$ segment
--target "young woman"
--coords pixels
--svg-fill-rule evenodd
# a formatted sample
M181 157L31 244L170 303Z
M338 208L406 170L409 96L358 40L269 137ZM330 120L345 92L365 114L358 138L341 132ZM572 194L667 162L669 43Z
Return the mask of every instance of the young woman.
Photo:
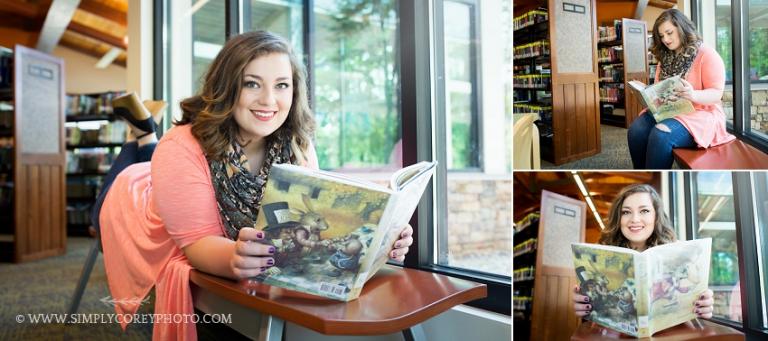
M188 280L191 268L224 277L242 279L256 276L274 264L274 249L257 242L265 235L254 228L265 184L273 163L291 163L318 169L317 157L311 139L314 129L314 120L308 105L304 68L284 39L268 32L258 31L235 36L227 42L210 66L200 93L181 102L183 118L157 142L151 117L134 96L115 100L115 111L131 124L131 139L122 150L111 170L94 212L94 224L100 227L107 278L112 296L120 303L115 307L118 313L133 314L152 287L156 287L155 314L193 314L193 309ZM155 323L154 338L195 338L195 324L185 319L183 324ZM390 257L402 261L412 242L412 227L405 225Z
M640 184L627 186L622 190L614 201L609 213L609 221L599 240L599 244L618 246L629 248L639 251L643 251L651 247L676 241L669 217L664 212L661 198L654 188L649 185ZM709 288L697 300L694 307L691 307L698 317L711 318L714 304L713 293ZM580 288L575 286L573 298L576 316L583 317L590 314L592 307L589 297L581 294Z
M654 23L652 52L659 61L655 76L656 82L674 76L680 76L683 80L684 87L677 89L676 97L689 100L694 104L695 112L656 122L652 115L647 114L647 109L632 123L628 131L628 143L634 169L670 169L673 162L672 148L706 148L732 141L735 137L726 131L725 115L721 104L721 100L725 83L725 69L722 59L713 48L704 45L692 22L677 9L669 9L662 13Z

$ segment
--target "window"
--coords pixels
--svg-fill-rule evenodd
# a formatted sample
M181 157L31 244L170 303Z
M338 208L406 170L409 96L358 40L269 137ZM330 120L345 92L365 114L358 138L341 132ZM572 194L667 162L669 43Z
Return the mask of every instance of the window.
M768 293L768 172L754 172L755 183L754 186L756 213L757 220L755 226L757 244L758 267L757 271L760 279L759 290L765 298ZM768 323L766 313L768 310L768 303L762 300L763 319L759 324L764 328L768 328Z
M511 230L511 169L506 162L507 144L501 141L509 141L511 132L506 128L505 101L511 95L504 92L503 70L511 70L510 59L503 59L506 45L483 42L507 41L504 35L510 33L505 27L511 27L510 7L499 1L483 1L481 6L473 1L442 1L442 13L436 12L436 42L438 57L436 72L443 74L444 83L438 82L438 108L442 108L444 137L437 131L436 137L444 147L446 169L445 212L435 213L445 217L444 223L437 224L437 264L501 276L511 276L510 252Z
M325 169L378 171L399 169L402 165L402 155L400 139L400 123L399 96L400 80L398 64L399 50L396 37L398 26L395 0L368 2L333 0L316 0L314 9L315 21L314 83L315 113L317 124L316 140L320 167Z
M749 17L746 23L749 34L749 41L744 43L749 45L749 93L751 106L749 112L749 120L751 131L762 139L768 139L768 2L764 0L751 0L749 3Z
M700 10L696 13L701 23L699 30L707 44L714 47L723 59L726 70L726 84L722 101L728 125L734 134L768 153L768 90L768 3L762 0L752 0L739 3L739 7L734 7L735 2L727 0L704 0L701 6L695 6ZM738 78L743 79L743 87L733 87ZM743 30L734 32L734 27L743 27ZM750 52L733 52L734 48ZM738 22L734 22L733 14L738 15ZM742 107L738 112L734 112L735 107ZM734 9L739 9L740 13L733 13ZM743 57L742 63L736 62ZM742 64L737 70L737 64ZM735 118L734 113L740 117Z
M732 177L730 172L701 172L694 175L695 198L694 205L695 213L692 238L712 238L712 246L709 276L709 287L713 290L715 303L713 316L738 322L742 322L739 290L733 290L739 286L738 262L739 258L737 250Z
M444 2L443 31L444 35L446 124L446 141L449 145L447 159L447 169L458 169L477 168L479 164L478 156L479 148L477 133L477 98L476 47L474 43L476 37L474 22L474 5L450 1Z
M225 0L197 0L195 1L167 1L166 6L168 24L167 39L163 46L166 63L165 68L167 72L165 88L166 93L165 97L170 103L169 108L177 108L180 101L195 94L201 87L205 71L222 47L225 41L225 21L223 17L225 10ZM169 127L171 120L165 119L164 124ZM178 110L172 109L173 115L180 115Z
M252 0L244 6L251 6L244 9L244 16L248 16L247 20L250 24L250 30L266 30L277 34L288 40L292 45L297 56L303 55L303 5L301 0L266 1L262 0Z

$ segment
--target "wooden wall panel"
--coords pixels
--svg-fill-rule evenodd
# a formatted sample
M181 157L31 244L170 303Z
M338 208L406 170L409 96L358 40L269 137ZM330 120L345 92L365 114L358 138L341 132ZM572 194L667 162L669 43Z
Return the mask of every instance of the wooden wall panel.
M64 73L63 60L32 49L16 46L14 50L14 178L14 210L15 214L14 241L14 261L19 262L33 260L63 254L65 250L66 237L65 214L65 190L64 177L66 152L64 141ZM44 131L40 130L40 122L46 123ZM40 139L40 134L47 134L45 139Z
M560 164L580 159L600 152L600 138L599 113L597 105L598 89L597 80L593 81L553 85L553 125L556 132L554 136L555 154L555 164Z
M633 91L626 91L625 103L626 111L627 129L634 120L638 117L640 112L644 109L644 107ZM626 76L628 80L638 80L644 83L648 84L648 76L646 72L641 73L627 73Z
M534 292L535 297L533 309L539 317L534 319L531 331L531 340L568 340L573 332L577 329L581 319L574 314L571 294L576 283L575 275L544 275L538 278ZM537 293L543 293L544 295L537 295Z

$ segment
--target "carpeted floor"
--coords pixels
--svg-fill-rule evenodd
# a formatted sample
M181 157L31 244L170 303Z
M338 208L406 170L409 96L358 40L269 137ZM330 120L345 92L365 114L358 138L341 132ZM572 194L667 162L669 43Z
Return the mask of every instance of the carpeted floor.
M575 161L557 166L545 160L541 162L542 169L624 169L629 170L633 169L627 143L627 129L608 125L601 125L601 153L596 155Z
M67 237L67 254L41 260L17 264L9 263L0 263L0 340L152 340L152 325L132 323L124 333L118 323L79 323L75 324L49 323L31 323L29 315L48 314L64 314L68 307L88 252L94 239L86 237ZM100 253L78 309L77 314L115 314L114 307L102 301L110 299L102 257ZM223 324L197 324L198 340L248 340L244 336ZM137 314L150 314L154 312L154 294L150 293L148 301L139 308ZM23 316L24 322L17 322L18 316ZM77 317L81 322L84 317Z
M113 339L146 340L151 339L152 329L151 324L132 324L124 334L119 325L115 323L62 324L58 323L30 323L28 314L64 314L70 301L93 239L85 237L68 237L67 242L67 253L61 256L17 264L7 263L0 263L0 340L35 340L39 339L108 340ZM100 300L109 296L102 256L99 255L77 312L81 314L107 314L114 313L114 308ZM141 306L139 313L152 313L152 303ZM25 318L25 322L18 323L16 318L20 315Z

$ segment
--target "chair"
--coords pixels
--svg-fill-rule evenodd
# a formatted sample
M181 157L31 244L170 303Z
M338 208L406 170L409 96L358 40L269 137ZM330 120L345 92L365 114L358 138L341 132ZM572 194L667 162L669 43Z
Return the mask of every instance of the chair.
M513 154L514 158L513 165L513 169L519 170L524 169L541 169L539 138L539 132L537 126L533 123L537 118L537 114L530 113L530 114L515 114L513 133Z

